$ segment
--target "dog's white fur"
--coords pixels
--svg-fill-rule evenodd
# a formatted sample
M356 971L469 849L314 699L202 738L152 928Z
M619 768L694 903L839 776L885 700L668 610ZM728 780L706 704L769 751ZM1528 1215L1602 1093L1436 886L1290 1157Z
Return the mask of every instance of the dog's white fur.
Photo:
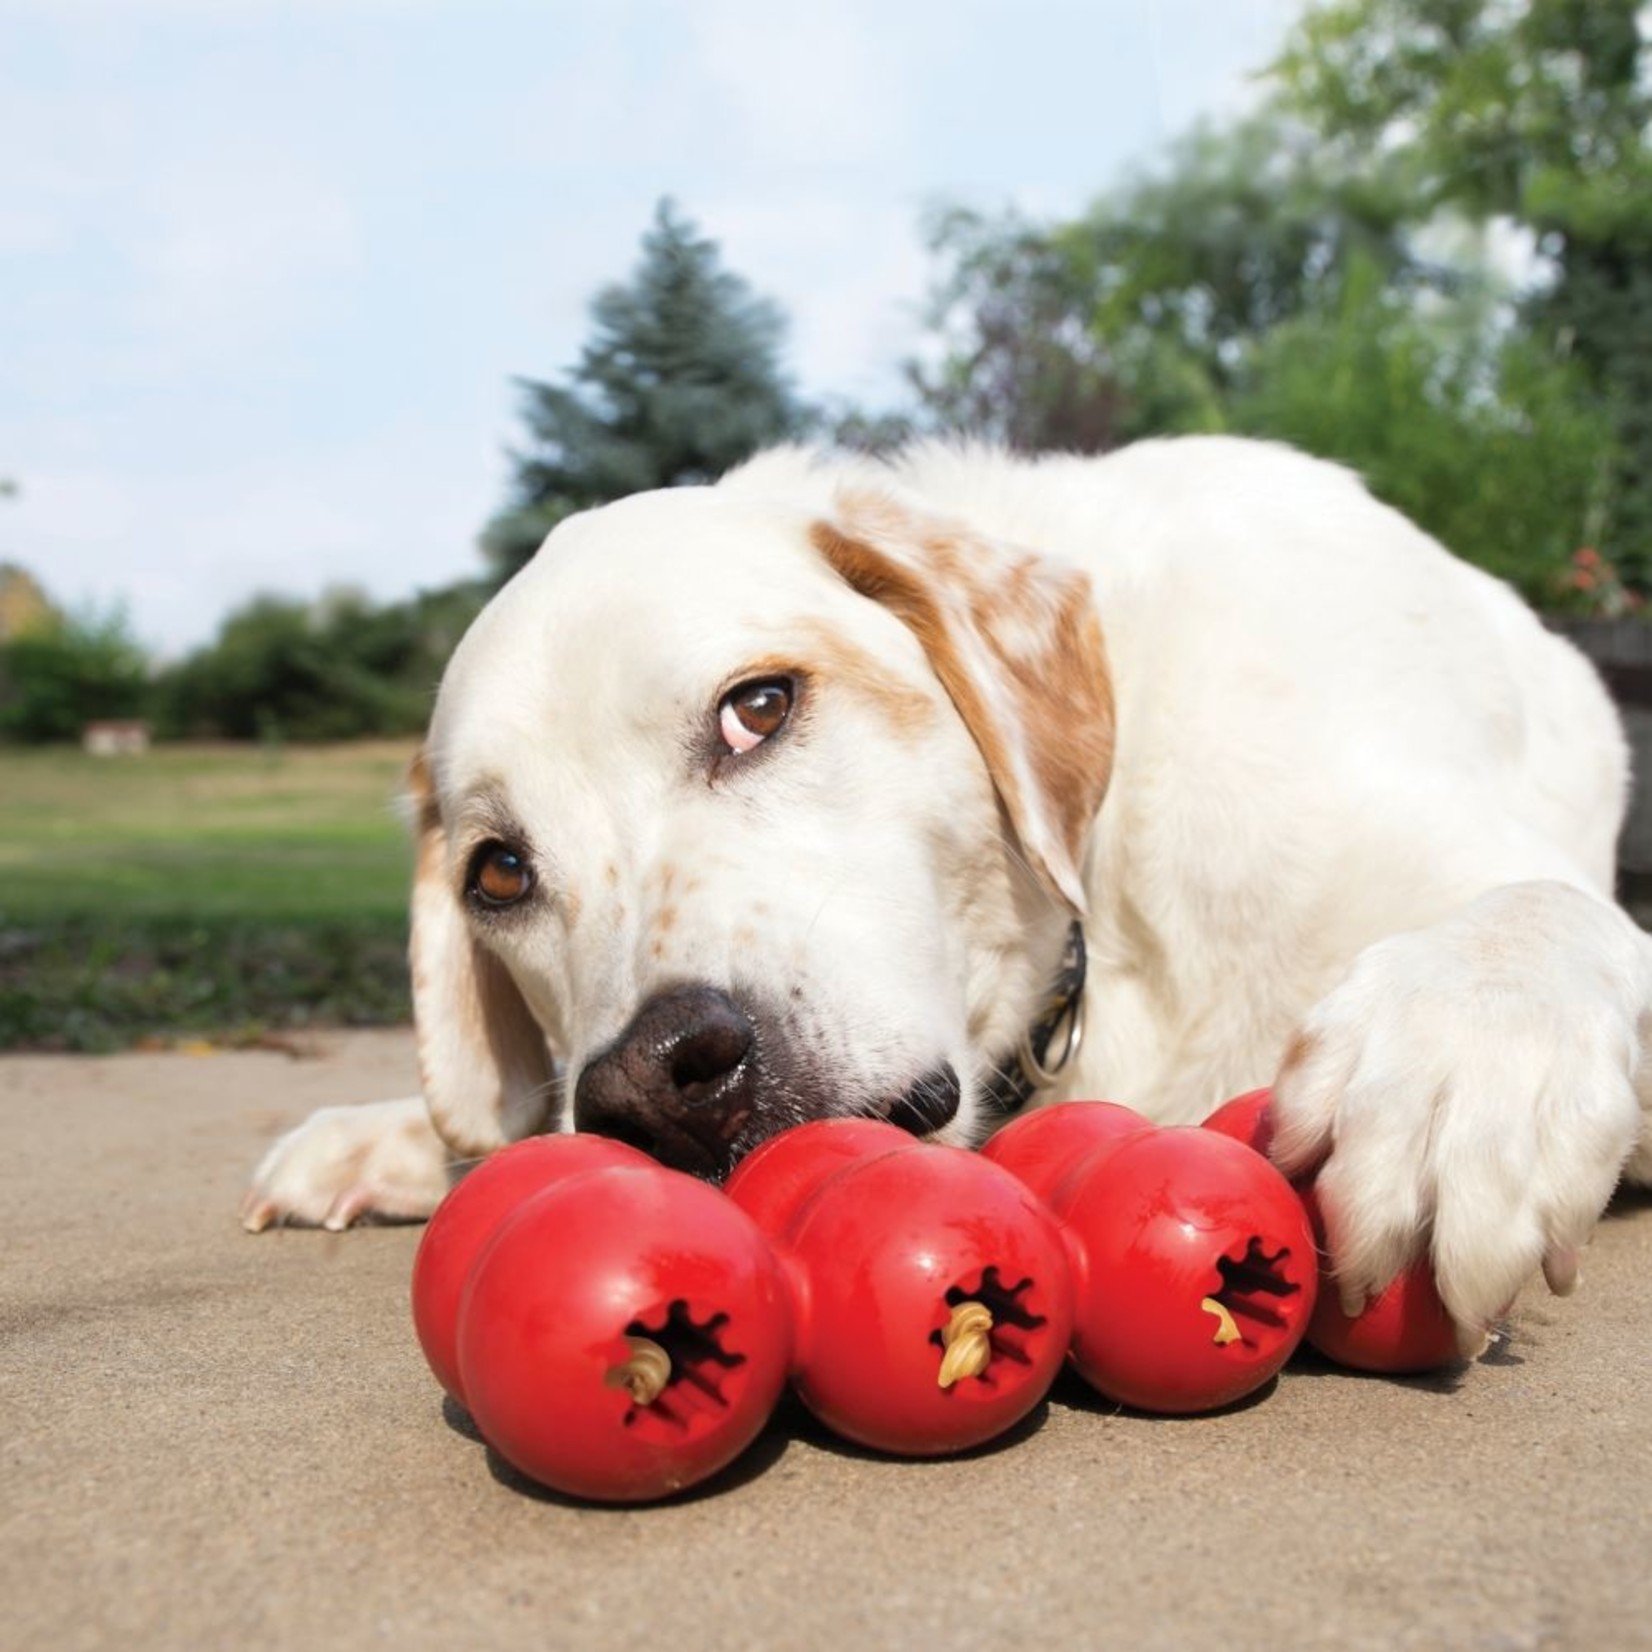
M414 942L416 1010L430 1129L417 1102L328 1112L277 1144L256 1175L248 1224L427 1212L446 1185L445 1164L556 1123L552 1053L576 1074L662 985L702 981L762 1000L809 1084L831 1079L834 1107L876 1110L943 1060L961 1076L965 1098L945 1138L970 1141L986 1126L981 1085L1033 1015L1076 911L1089 937L1088 1033L1077 1063L1044 1098L1106 1095L1168 1122L1197 1121L1225 1096L1277 1078L1278 1160L1291 1172L1317 1162L1343 1296L1355 1304L1425 1245L1469 1347L1541 1264L1559 1289L1621 1172L1650 1176L1652 945L1609 900L1628 766L1617 720L1592 669L1495 581L1455 560L1343 471L1276 447L1203 437L1147 443L1102 459L1018 460L976 448L921 446L890 466L786 450L759 458L714 488L645 495L569 520L478 620L449 666L430 733ZM484 922L459 892L469 854L506 817L529 843L539 887L529 909ZM787 737L744 757L718 747L717 703L732 685L786 667L804 683ZM781 1120L819 1109L799 1081L762 1102Z

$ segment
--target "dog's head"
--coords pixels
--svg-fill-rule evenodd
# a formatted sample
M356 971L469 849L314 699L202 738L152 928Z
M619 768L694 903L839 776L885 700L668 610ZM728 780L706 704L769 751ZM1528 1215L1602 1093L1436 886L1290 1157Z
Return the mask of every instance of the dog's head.
M411 945L421 1069L434 1118L458 1150L477 1154L553 1123L622 1136L685 1168L716 1177L765 1136L802 1120L845 1112L891 1117L919 1133L965 1142L977 1131L986 1085L1036 1013L1083 895L1080 861L1111 765L1112 708L1101 638L1083 576L927 517L884 491L845 492L824 513L722 487L643 495L567 521L474 624L450 663L414 783L420 830Z

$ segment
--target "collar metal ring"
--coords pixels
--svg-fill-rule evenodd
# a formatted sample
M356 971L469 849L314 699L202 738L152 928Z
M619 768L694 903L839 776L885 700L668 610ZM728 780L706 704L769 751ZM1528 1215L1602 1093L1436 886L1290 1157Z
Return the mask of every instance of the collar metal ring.
M1058 1055L1053 1061L1047 1060L1048 1044L1046 1048L1046 1059L1041 1059L1033 1050L1029 1032L1023 1031L1018 1044L1018 1059L1023 1072L1035 1089L1046 1087L1053 1083L1076 1056L1082 1044L1084 1025L1084 1003L1081 995L1073 999L1049 1029L1052 1042L1058 1031L1065 1029L1065 1035Z

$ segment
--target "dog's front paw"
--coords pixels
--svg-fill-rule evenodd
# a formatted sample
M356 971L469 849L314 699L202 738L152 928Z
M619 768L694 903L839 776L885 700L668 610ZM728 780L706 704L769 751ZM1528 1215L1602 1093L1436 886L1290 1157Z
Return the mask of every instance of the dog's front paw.
M1648 941L1616 908L1559 884L1522 884L1493 891L1445 923L1374 944L1306 1021L1277 1080L1274 1158L1292 1176L1316 1167L1334 1273L1346 1311L1352 1313L1425 1249L1466 1354L1479 1351L1492 1325L1540 1266L1556 1292L1570 1291L1577 1277L1577 1257L1634 1147L1639 1125L1640 1023L1649 1003Z
M257 1233L276 1223L290 1223L339 1231L366 1217L414 1221L430 1216L449 1187L449 1152L431 1123L423 1101L417 1099L320 1109L275 1142L257 1168L240 1212L245 1228Z

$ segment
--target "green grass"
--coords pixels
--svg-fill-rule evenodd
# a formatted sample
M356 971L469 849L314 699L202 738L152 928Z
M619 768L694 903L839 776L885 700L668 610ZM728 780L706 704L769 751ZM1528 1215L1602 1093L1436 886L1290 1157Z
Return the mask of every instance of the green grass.
M394 805L412 748L407 742L317 747L163 747L142 758L96 759L65 750L0 750L0 1048L109 1049L146 1036L250 1034L293 1025L395 1021L409 1013L404 953L409 846Z

